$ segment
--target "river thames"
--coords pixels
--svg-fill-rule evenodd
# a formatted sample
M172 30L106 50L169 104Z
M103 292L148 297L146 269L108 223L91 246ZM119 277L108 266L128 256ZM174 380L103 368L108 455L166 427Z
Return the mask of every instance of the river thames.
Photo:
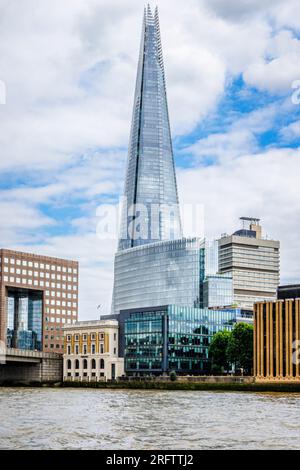
M0 449L7 449L127 449L136 450L147 449L160 450L183 449L191 450L198 449L300 449L300 394L243 393L233 392L155 391L72 389L0 388Z

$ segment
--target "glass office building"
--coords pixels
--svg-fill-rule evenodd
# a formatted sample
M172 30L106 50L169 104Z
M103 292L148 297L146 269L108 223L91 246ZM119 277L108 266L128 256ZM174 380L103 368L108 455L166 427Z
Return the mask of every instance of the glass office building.
M209 308L223 307L226 306L228 307L233 305L233 285L232 278L229 274L219 275L214 275L206 276L203 285L203 306Z
M149 6L145 10L134 100L126 179L119 245L119 250L125 249L162 240L174 240L182 236L174 161L170 129L164 68L159 23L158 10L153 14Z
M12 288L8 288L6 300L7 304L7 347L29 350L42 350L42 317L43 293L40 291Z
M179 374L201 375L210 373L209 345L214 334L220 331L226 330L231 331L239 316L239 311L234 309L219 311L206 309L183 307L172 305L153 308L137 309L122 311L119 317L120 329L120 355L124 354L126 375L147 375L151 374L158 375L174 370Z
M204 279L204 261L205 251L203 243L198 238L184 239L154 243L118 252L115 257L115 277L112 312L116 314L125 309L164 305L175 303L180 306L199 307L201 281Z

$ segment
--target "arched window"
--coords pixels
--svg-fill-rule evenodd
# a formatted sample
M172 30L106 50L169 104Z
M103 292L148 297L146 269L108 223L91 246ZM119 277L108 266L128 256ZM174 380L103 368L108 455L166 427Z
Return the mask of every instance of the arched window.
M96 360L94 359L92 359L91 363L91 367L92 369L96 369Z
M86 358L85 360L84 358L83 363L83 369L87 369L88 365Z
M78 358L75 362L75 369L79 369L79 361Z
M100 359L100 369L104 369L105 368L105 364L104 359Z
M67 369L71 369L72 368L72 364L71 360L68 360L67 363Z

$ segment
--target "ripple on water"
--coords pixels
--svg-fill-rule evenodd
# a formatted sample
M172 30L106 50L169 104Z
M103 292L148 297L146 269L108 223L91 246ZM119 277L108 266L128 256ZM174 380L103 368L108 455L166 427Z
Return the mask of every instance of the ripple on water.
M298 414L300 403L300 394L232 393L180 391L161 391L53 389L34 389L0 388L0 414L1 418L0 441L0 449L181 449L259 449L300 448L300 425L298 419Z

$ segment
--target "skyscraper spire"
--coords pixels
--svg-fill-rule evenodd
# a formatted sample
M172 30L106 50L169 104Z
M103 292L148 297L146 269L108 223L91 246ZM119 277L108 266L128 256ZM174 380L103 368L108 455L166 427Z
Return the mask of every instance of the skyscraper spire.
M177 188L168 110L158 11L157 6L153 15L149 3L145 9L134 101L132 123L129 147L127 173L125 187L119 246L119 250L163 240L171 240L181 237L181 225L179 212Z

